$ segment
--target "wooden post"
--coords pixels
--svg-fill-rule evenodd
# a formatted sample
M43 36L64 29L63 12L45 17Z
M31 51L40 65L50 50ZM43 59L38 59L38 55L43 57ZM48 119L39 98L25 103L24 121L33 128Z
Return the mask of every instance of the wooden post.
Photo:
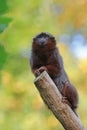
M45 70L42 74L35 79L34 83L36 86L43 100L48 107L53 113L55 116L60 122L64 128L66 130L85 130L85 129L81 122L79 117L77 117L68 105L62 102L62 96L56 86L52 80L49 76L47 72Z

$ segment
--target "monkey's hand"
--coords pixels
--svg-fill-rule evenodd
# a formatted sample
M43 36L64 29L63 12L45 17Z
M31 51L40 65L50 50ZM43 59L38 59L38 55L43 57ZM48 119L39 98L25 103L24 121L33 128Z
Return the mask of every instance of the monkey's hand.
M39 68L39 72L42 73L43 71L47 71L47 68L44 66L43 66Z
M36 77L40 75L43 71L47 71L47 68L44 66L43 66L38 69L34 70L34 73Z

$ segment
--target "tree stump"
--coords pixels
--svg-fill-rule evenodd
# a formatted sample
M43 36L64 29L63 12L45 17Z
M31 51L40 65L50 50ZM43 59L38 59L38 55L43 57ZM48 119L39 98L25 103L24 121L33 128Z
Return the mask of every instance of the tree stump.
M62 96L61 94L52 80L46 71L45 70L42 74L35 79L34 83L40 94L43 100L48 107L53 113L57 119L58 120L59 120L62 125L63 126L65 130L85 130L85 129L81 122L79 117L77 117L68 105L63 102L62 101Z

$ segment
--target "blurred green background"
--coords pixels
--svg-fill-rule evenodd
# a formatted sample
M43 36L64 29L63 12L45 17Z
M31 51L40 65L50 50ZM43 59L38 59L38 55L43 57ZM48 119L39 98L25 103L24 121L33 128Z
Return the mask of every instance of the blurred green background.
M65 0L67 1L61 0L28 0L30 1L24 0L0 0L0 130L36 130L34 129L41 130L63 130L63 128L59 122L55 118L53 115L47 108L44 104L38 92L33 83L34 77L32 73L30 68L29 61L32 39L35 35L43 31L52 33L56 38L58 45L60 51L64 61L64 65L72 83L76 86L79 94L79 102L78 113L85 127L87 128L87 106L86 102L87 96L87 42L87 0Z

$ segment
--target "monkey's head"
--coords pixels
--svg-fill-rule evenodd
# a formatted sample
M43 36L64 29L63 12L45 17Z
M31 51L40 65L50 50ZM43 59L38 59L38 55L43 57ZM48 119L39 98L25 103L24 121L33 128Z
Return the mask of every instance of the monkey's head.
M54 49L56 45L56 41L54 36L48 33L44 32L41 33L37 35L33 38L33 42L32 47L34 51L38 52L39 51L44 51L42 52L47 51Z

